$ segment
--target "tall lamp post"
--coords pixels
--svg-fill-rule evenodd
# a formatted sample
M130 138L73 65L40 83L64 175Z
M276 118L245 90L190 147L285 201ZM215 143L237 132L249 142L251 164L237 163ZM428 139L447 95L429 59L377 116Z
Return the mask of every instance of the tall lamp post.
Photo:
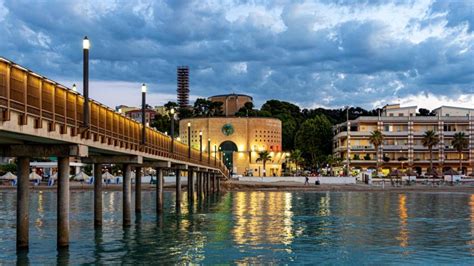
M188 158L191 158L191 124L189 121L187 125L188 127L188 133L187 131L188 135Z
M216 166L217 164L217 145L214 145L214 162Z
M171 131L171 146L170 151L173 152L174 150L174 117L175 111L173 107L170 110L171 126L170 133Z
M89 115L90 117L89 108L89 53L90 43L86 35L83 40L83 95L84 99L83 112L83 127L85 132L89 127Z
M207 153L208 151L208 164L210 164L211 156L211 140L212 139L208 138Z
M200 161L202 161L202 150L203 152L202 145L202 129L199 133L199 140L200 156Z
M142 111L141 109L142 117L142 142L141 142L144 146L146 143L146 120L145 116L146 110L146 94L147 88L144 82L141 87L142 97Z
M350 173L350 132L349 134L350 130L349 113L350 106L346 106L346 122L347 132L346 130L347 136L346 146L347 150L347 174L349 177Z

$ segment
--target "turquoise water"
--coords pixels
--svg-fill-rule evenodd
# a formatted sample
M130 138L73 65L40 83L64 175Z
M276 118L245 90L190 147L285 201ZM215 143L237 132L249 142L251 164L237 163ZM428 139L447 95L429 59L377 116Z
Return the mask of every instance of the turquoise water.
M164 215L157 218L154 212L155 192L143 192L143 213L131 227L124 229L121 224L121 192L104 192L104 225L102 230L93 230L93 192L71 192L71 241L69 250L56 252L56 195L52 192L33 192L31 196L30 229L30 249L28 254L15 254L15 192L0 192L0 264L22 263L41 264L136 263L254 263L299 264L304 263L347 264L426 264L430 263L451 264L474 264L474 194L450 193L373 193L351 192L330 193L302 192L235 192L214 196L190 206L183 204L180 214L174 212L174 193L165 193L166 210Z

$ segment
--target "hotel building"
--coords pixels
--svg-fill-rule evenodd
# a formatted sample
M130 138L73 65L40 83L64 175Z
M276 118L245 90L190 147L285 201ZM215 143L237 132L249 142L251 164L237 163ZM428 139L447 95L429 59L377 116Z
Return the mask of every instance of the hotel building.
M334 155L343 159L344 164L347 164L347 158L350 158L350 167L364 170L375 167L377 159L384 175L391 169L411 167L420 174L426 172L430 162L430 156L428 148L422 145L423 134L429 130L434 130L441 142L433 148L433 166L440 170L454 169L459 171L459 152L452 145L452 140L455 133L464 132L469 140L468 148L462 152L463 173L472 173L474 165L474 109L444 106L433 110L434 116L416 116L417 106L403 107L396 104L385 106L379 116L362 116L344 123L339 124L334 127L333 150ZM375 130L381 131L384 137L383 143L379 148L380 158L376 158L376 151L368 139Z
M265 171L267 176L277 175L281 175L281 165L286 159L286 154L281 150L282 138L281 134L282 130L281 120L275 118L247 117L234 117L235 114L245 102L252 101L250 96L230 94L210 97L210 101L225 101L224 108L226 116L218 117L204 117L183 119L179 121L180 141L187 144L189 140L192 147L199 149L200 145L200 134L202 134L202 148L204 152L211 151L211 160L216 156L222 156L228 167L235 174L261 176L263 175L263 165L261 161L257 161L259 151L265 150L269 152L272 159L266 163L266 167ZM191 139L188 139L188 123L190 123L190 133ZM210 140L210 147L208 143Z

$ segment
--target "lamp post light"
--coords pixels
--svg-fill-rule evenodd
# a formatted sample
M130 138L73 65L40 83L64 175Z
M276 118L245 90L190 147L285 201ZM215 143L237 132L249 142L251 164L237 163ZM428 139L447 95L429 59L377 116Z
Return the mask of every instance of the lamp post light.
M174 117L175 111L173 106L170 110L170 118L171 126L170 130L171 136L171 144L170 151L173 152L174 150Z
M347 173L348 177L350 174L350 127L349 116L349 112L350 106L346 106L347 110L346 111L346 122L347 132L346 130L347 136L346 146L347 150Z
M86 35L83 40L83 95L84 99L83 112L83 125L84 131L88 129L89 127L89 119L90 115L89 110L89 53L90 43Z
M217 164L217 145L214 145L214 162L216 166Z
M73 84L72 89L74 92L77 92L77 89L76 84Z
M142 142L141 142L144 146L146 143L146 119L145 115L146 111L146 96L147 88L144 82L141 87L142 97L142 108L141 112L142 116Z
M199 140L200 156L200 161L202 161L202 150L203 152L202 145L202 129L199 133Z
M211 140L212 139L208 138L207 153L208 151L208 164L210 164L211 156Z
M189 121L187 125L188 127L188 132L187 130L188 136L188 157L190 160L191 156L191 124Z

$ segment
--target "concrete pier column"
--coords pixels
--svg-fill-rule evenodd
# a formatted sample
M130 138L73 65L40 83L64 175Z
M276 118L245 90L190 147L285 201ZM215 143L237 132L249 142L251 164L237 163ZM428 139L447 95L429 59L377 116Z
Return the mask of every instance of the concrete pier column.
M201 197L202 190L201 189L201 179L200 172L196 171L196 190L198 199L200 197Z
M58 157L58 177L57 200L57 243L58 247L69 247L69 200L70 196L69 185L69 181L70 161L69 157Z
M103 214L103 210L102 189L102 164L95 163L94 166L94 226L96 227L100 227L102 226Z
M162 213L163 209L163 168L156 168L156 178L157 176L156 185L156 210L157 214L158 214Z
M176 169L176 209L180 209L181 205L181 171L180 169Z
M217 192L220 192L221 188L221 183L220 185L221 181L219 177L216 178L217 184Z
M215 175L214 173L210 173L211 181L211 192L214 193L216 192L215 186L216 184L215 179Z
M194 199L194 171L190 170L188 170L188 199L191 201L195 200Z
M141 213L141 187L142 167L136 167L135 184L135 213Z
M203 172L204 186L204 194L207 196L209 193L209 179L208 172Z
M17 188L17 229L16 227L17 235L17 239L16 244L17 250L28 249L29 243L29 173L30 157L18 157Z
M128 164L123 164L123 226L130 226L131 224L131 166Z

